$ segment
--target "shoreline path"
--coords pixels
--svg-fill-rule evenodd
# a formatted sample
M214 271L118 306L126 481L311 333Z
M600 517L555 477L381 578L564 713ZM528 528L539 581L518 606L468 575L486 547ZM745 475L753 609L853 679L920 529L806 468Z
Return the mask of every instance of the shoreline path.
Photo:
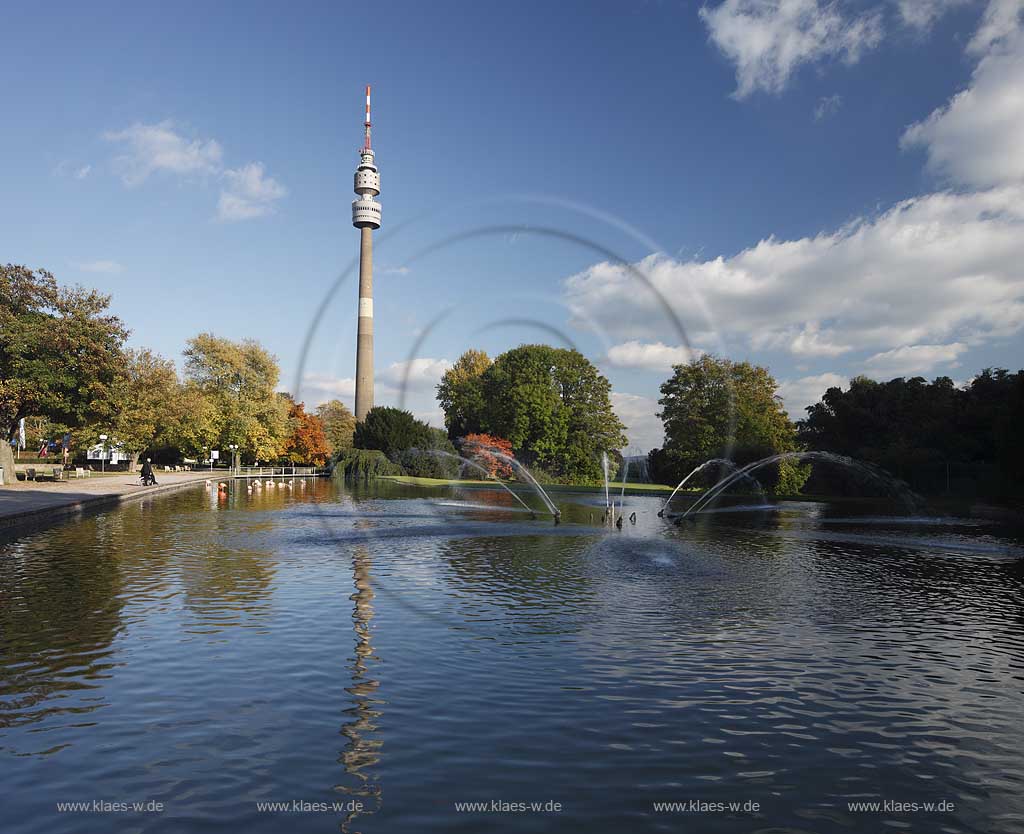
M181 473L157 472L158 486L142 487L138 473L126 473L50 483L25 481L12 485L0 486L0 531L31 524L47 524L80 514L92 508L118 504L124 501L175 490L211 479L215 480L232 477L218 472L195 471Z

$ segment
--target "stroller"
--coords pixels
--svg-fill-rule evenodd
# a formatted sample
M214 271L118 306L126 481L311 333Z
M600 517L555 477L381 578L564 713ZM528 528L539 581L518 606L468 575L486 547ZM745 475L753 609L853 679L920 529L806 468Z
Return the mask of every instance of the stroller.
M149 486L157 484L154 471L150 461L147 459L146 463L143 465L140 477L141 482L143 486Z

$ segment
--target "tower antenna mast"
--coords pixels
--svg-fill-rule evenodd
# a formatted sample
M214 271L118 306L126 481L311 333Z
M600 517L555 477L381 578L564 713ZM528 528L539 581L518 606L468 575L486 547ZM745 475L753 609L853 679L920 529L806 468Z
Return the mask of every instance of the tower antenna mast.
M366 88L365 123L364 121L365 131L364 150L371 150L371 86L367 84Z

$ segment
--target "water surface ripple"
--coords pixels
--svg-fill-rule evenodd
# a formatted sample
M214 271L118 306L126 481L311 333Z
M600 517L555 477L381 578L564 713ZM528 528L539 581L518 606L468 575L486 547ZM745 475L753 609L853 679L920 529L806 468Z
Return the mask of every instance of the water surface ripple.
M796 503L707 515L679 528L657 517L661 498L627 497L638 524L603 528L590 496L557 494L564 524L518 512L508 495L492 490L415 490L384 484L350 492L325 480L299 488L219 496L197 489L133 505L0 543L0 770L4 786L3 832L441 832L583 831L608 832L1018 832L1024 828L1024 547L1021 531L976 519L895 517L879 511ZM58 802L161 803L162 810L59 810ZM490 810L490 803L550 803L561 810ZM891 803L946 803L943 810L900 810ZM850 803L889 801L888 810L852 810ZM488 810L457 810L462 802L488 802ZM289 810L267 810L262 803L288 803Z

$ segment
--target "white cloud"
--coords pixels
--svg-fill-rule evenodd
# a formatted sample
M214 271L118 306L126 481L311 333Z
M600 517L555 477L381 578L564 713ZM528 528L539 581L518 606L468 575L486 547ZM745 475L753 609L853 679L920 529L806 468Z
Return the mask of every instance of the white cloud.
M662 445L664 438L663 422L655 415L661 409L655 399L630 393L612 392L610 396L613 409L617 415L627 427L626 433L630 446L645 452Z
M218 205L218 219L225 221L245 220L266 215L273 211L273 203L287 194L286 190L278 181L265 175L264 166L259 162L254 162L237 169L229 169L222 172L226 184L220 194Z
M106 140L125 146L125 153L115 158L115 164L119 170L124 183L129 186L138 186L154 173L163 172L185 175L215 174L221 169L222 151L221 145L215 140L188 139L179 133L174 123L170 119L154 124L136 123L121 131L105 133Z
M385 368L377 370L375 374L375 393L390 401L395 400L404 388L405 392L419 400L418 394L429 394L424 402L434 403L434 389L444 372L452 366L448 359L423 357L410 360L392 363ZM355 378L340 378L330 374L311 372L306 372L303 377L303 396L309 390L324 396L320 401L334 397L351 400L355 394ZM404 376L408 366L408 377Z
M778 392L782 398L787 412L792 419L803 419L806 415L806 407L820 401L822 395L831 387L842 387L848 384L848 378L835 373L827 372L821 374L804 377L792 380L784 380L779 383Z
M974 345L1013 334L1024 324L1024 188L1016 186L966 194L936 193L904 201L878 217L862 219L836 231L790 241L768 238L730 258L682 262L658 254L646 257L635 266L669 303L695 343L715 345L717 336L756 348L772 347L799 356L832 356L851 351L882 351L907 345L945 343L953 340ZM617 340L639 339L678 343L679 337L659 298L629 269L605 261L565 280L565 296L575 326L586 327L591 322ZM704 303L718 317L717 333L699 311Z
M967 346L959 342L948 344L916 345L905 346L873 355L866 360L865 364L868 375L886 378L927 373L939 365L955 363L958 356L967 350Z
M784 89L792 74L802 65L838 57L848 64L856 63L864 51L878 45L882 34L880 13L873 12L854 17L845 17L836 3L819 4L818 0L725 0L718 7L702 7L699 13L709 30L710 39L736 67L737 88L734 95L743 99L758 90L777 93Z
M814 112L814 121L821 121L838 112L842 104L842 98L838 93L833 95L825 96L820 98Z
M409 274L410 270L407 266L397 266L393 267L385 266L379 269L380 274L384 274L405 275Z
M65 159L58 162L51 170L51 175L55 177L61 177L70 176L78 180L86 178L92 170L92 166L88 164L76 166L69 160Z
M406 391L414 392L433 391L435 386L439 383L442 376L451 366L451 361L444 359L423 357L405 361L392 363L386 368L378 373L377 378L385 384L396 391L404 387Z
M410 366L410 384L403 391L401 387L401 372L406 363L395 363L377 372L375 376L375 405L399 407L409 411L417 418L437 428L444 428L444 415L435 398L434 387L444 369L451 366L447 360L426 358L422 360L413 360ZM303 376L301 389L299 395L310 409L331 399L339 399L354 411L355 379L350 377L340 378L328 373L316 372L306 372Z
M972 0L898 0L897 5L901 19L907 25L915 29L924 30L928 29L941 17L953 9L969 4Z
M95 260L95 261L75 263L75 265L79 270L92 273L105 273L110 274L122 272L123 268L122 265L112 260Z
M829 331L821 331L819 323L811 321L805 324L774 332L761 331L751 334L750 339L751 346L758 349L767 348L786 350L795 356L810 357L834 357L848 352L852 349L850 345L836 343L834 334Z
M1008 45L983 58L975 70L969 87L953 97L947 105L936 110L926 119L909 127L900 142L904 148L921 147L926 151L928 168L955 183L975 188L1024 181L1024 50L1024 36L1018 34Z
M303 375L301 395L310 408L332 399L340 399L351 408L354 399L355 385L355 378L340 378L327 374L308 372Z
M433 427L444 429L445 427L443 410L438 408L419 411L414 411L413 414L415 418L424 422Z
M1024 2L1020 0L990 0L979 27L968 45L968 52L979 55L987 53L994 45L1018 32L1021 24L1021 17L1024 12Z
M684 346L670 346L661 342L651 343L644 343L637 340L632 340L610 347L607 352L607 362L614 367L656 370L667 370L677 364L685 364L701 355L701 351L697 350L690 351Z
M287 190L279 181L267 175L262 162L251 162L236 168L224 168L222 146L214 139L191 139L185 136L171 119L153 124L135 123L124 130L105 133L104 138L122 146L125 152L115 158L114 164L126 186L133 187L142 184L153 174L163 172L181 176L218 177L223 181L217 207L217 219L224 221L235 221L256 218L272 213L276 201L286 196ZM86 176L91 168L87 166L75 174L80 178Z

